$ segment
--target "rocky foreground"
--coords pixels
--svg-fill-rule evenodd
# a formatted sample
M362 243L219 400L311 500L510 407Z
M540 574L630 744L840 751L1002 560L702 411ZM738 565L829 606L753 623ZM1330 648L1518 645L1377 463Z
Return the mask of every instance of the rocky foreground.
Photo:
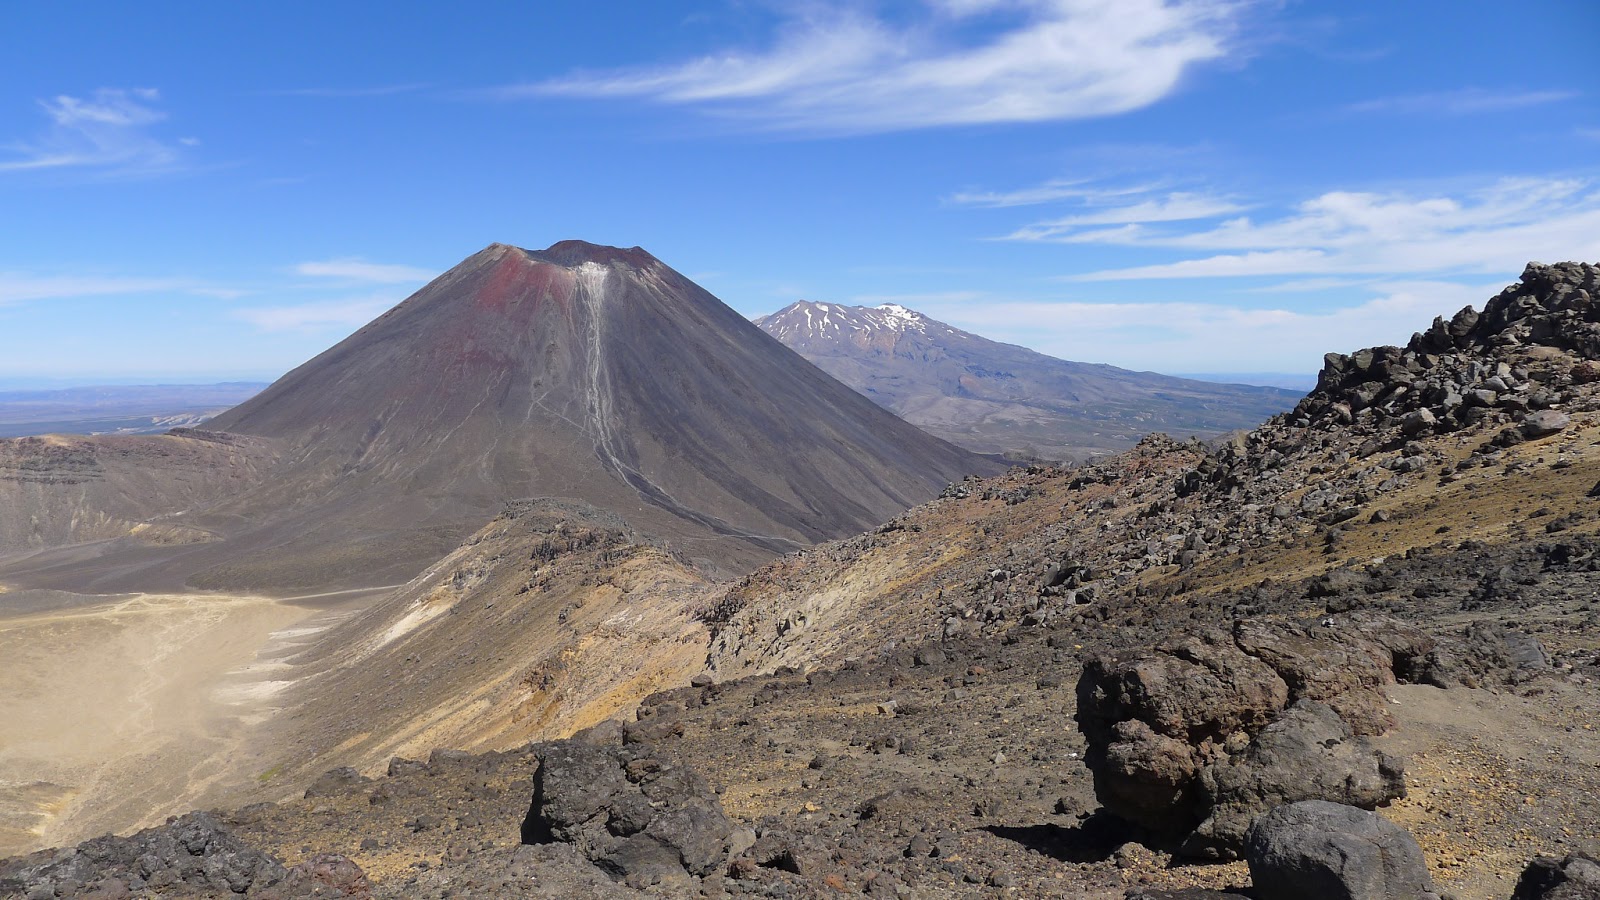
M692 604L709 635L701 674L569 739L478 755L439 749L425 761L396 758L379 770L332 769L291 800L181 818L155 830L0 862L0 893L29 898L159 896L523 897L732 896L1296 897L1582 898L1600 896L1600 596L1600 267L1531 265L1519 285L1397 347L1329 357L1318 388L1294 411L1214 447L1152 438L1128 453L1076 469L1037 467L961 484L871 533L789 556Z

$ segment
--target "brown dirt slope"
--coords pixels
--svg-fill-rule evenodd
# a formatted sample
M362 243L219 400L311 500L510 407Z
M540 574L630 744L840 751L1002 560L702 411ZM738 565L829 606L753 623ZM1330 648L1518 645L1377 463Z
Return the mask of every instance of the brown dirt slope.
M294 682L273 700L283 713L269 724L253 763L262 774L262 794L272 797L335 764L379 770L392 755L424 755L435 747L481 750L515 747L535 738L565 735L618 714L649 693L684 682L702 666L707 631L694 617L706 581L690 565L642 537L616 516L577 501L517 501L460 548L382 601L326 632L287 663L284 676Z
M188 511L233 495L260 481L277 463L276 449L269 440L180 429L168 435L87 437L56 435L0 440L0 580L8 580L5 570L29 568L46 573L54 566L70 580L73 570L86 556L106 553L105 548L52 555L49 550L67 545L120 541L117 547L131 556L173 554L175 547L208 543L221 537L216 528L191 521ZM100 589L92 574L72 586L81 590ZM51 582L49 573L37 580Z

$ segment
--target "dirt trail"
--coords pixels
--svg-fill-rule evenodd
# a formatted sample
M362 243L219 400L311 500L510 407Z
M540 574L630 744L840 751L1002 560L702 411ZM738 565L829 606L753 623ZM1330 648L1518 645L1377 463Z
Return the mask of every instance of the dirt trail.
M252 777L249 733L271 713L274 646L303 637L295 626L318 616L315 610L263 598L205 594L143 595L87 599L84 605L0 619L0 720L8 724L0 733L0 856L81 840L111 830L124 831L203 804Z

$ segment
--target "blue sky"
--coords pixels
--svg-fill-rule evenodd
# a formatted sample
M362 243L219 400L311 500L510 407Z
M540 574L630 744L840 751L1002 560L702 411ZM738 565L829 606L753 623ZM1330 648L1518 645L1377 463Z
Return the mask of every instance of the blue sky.
M962 327L1064 357L1162 371L1313 372L1323 352L1393 342L1514 280L1525 261L1600 257L1600 3L1260 2L1225 0L709 0L618 4L9 3L0 26L0 381L272 378L319 352L459 260L495 240L538 248L567 237L646 248L747 315L769 312L799 298L850 303L902 302Z

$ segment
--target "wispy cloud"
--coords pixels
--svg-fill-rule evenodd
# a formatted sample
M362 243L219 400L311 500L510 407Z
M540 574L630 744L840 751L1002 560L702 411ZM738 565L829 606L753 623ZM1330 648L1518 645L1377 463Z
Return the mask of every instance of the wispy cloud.
M1402 343L1438 315L1448 315L1467 305L1480 304L1504 283L1465 284L1449 281L1391 281L1374 285L1363 298L1336 307L1318 310L1189 302L985 301L922 304L921 311L992 338L1018 343L1063 358L1161 371L1215 371L1218 359L1245 360L1249 369L1260 371L1315 372L1327 350L1348 351L1377 344Z
M1248 289L1250 293L1280 294L1289 293L1312 293L1333 290L1370 283L1371 280L1327 277L1302 279L1280 282Z
M1136 185L1124 187L1108 187L1099 185L1088 179L1052 179L1041 184L1006 192L984 191L958 192L947 199L949 203L986 208L1004 208L1051 203L1072 200L1093 202L1111 200L1147 193L1157 189L1155 185Z
M1494 90L1479 88L1466 88L1458 90L1407 94L1372 99L1346 106L1348 112L1414 115L1467 115L1515 110L1558 103L1578 97L1578 92L1567 90Z
M661 103L691 106L771 127L831 133L866 133L963 124L1048 121L1112 115L1148 106L1173 92L1192 67L1228 57L1241 0L926 0L919 22L893 23L851 7L804 5L805 13L787 23L772 46L758 51L731 49L675 65L586 73L499 89L495 95L506 99L538 97L642 98Z
M161 97L154 88L99 89L86 99L65 94L38 102L51 124L36 138L15 141L3 148L8 154L0 159L0 173L66 169L94 170L108 174L127 175L161 174L179 168L184 158L181 147L187 139L169 141L153 134L155 126L167 117L156 105Z
M854 305L873 306L888 304L895 304L918 309L922 307L956 303L965 303L981 299L985 295L976 291L949 291L947 292L900 294L873 294L857 295L851 298L849 303Z
M1528 259L1600 259L1600 192L1576 180L1509 179L1459 197L1345 192L1331 192L1301 204L1294 213L1274 221L1231 220L1211 229L1158 241L1169 246L1204 249L1241 249L1244 254L1222 254L1173 266L1215 270L1216 274L1318 274L1518 271ZM1101 273L1100 277L1171 277L1157 265L1142 272Z
M0 272L0 305L43 300L122 295L142 295L156 293L183 293L215 296L232 292L205 286L191 279L112 276L42 276Z
M334 300L294 305L245 308L234 310L234 316L264 331L317 331L338 328L353 328L367 323L398 303L398 299L385 296L374 296L363 298Z
M1106 208L1028 225L1006 236L1008 240L1031 241L1053 241L1073 243L1107 243L1135 239L1144 224L1211 219L1244 211L1246 207L1225 199L1202 194L1176 192L1126 205ZM1124 226L1112 229L1083 230L1090 226Z
M331 260L300 263L294 267L295 273L306 276L340 279L347 281L392 284L428 281L437 275L435 271L406 265L373 263L357 258L340 258Z
M380 85L361 87L311 87L271 90L259 92L265 96L282 96L345 99L376 97L413 93L429 89L433 85L426 83L406 83L402 84Z
M1226 202L1194 195L1170 195L1164 202L1135 204L1024 227L1011 235L1010 239L1175 250L1190 258L1137 267L1105 270L1070 276L1071 280L1169 279L1275 275L1334 276L1517 271L1529 259L1600 259L1600 190L1583 180L1547 178L1505 179L1454 195L1333 191L1302 202L1280 216L1224 218Z

